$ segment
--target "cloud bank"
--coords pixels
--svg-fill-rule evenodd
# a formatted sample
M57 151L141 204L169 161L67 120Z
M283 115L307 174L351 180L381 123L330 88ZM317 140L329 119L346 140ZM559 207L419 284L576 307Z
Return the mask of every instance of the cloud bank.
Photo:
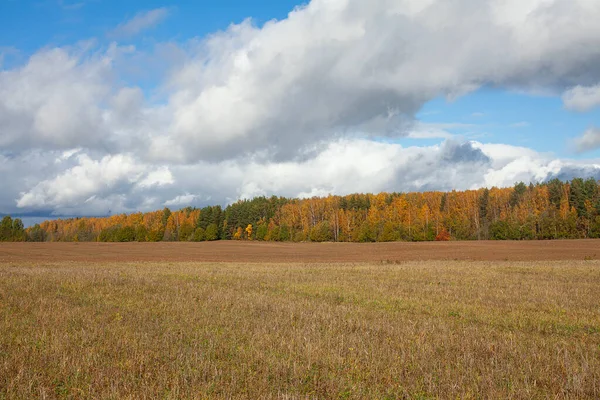
M558 160L530 149L512 146L448 140L439 145L405 147L398 144L378 142L366 139L340 139L327 144L315 157L299 161L265 162L261 160L232 160L161 166L145 162L131 155L102 156L94 159L83 152L60 154L51 162L43 161L48 171L42 179L32 170L23 172L20 176L34 175L30 185L9 181L13 193L27 187L18 197L16 206L30 211L49 211L57 215L104 215L118 212L149 211L167 206L171 207L200 206L208 204L226 204L241 198L276 194L285 196L306 197L360 192L448 190L498 186L510 186L519 181L545 181L553 178L594 177L600 180L600 163ZM7 170L16 169L33 155L25 154L20 158L1 161Z
M157 49L169 49L168 69L152 89L141 88L126 79L128 72L153 57L135 48L114 42L107 47L84 41L71 47L45 48L32 55L24 65L0 72L0 144L3 156L0 167L9 173L5 192L0 200L1 211L38 210L74 215L158 208L163 205L222 203L249 196L274 194L296 196L367 191L438 190L512 184L518 180L542 180L571 170L598 177L598 166L593 160L582 164L515 147L456 141L442 127L424 127L414 116L427 101L442 96L452 99L484 87L561 94L566 108L585 112L598 104L597 89L600 82L600 2L593 0L315 0L292 11L286 19L255 26L250 19L204 38L194 38L185 43L157 44ZM113 31L114 39L135 35L166 18L167 8L139 14ZM403 148L393 141L397 137L446 138L442 145ZM40 164L40 169L18 166L30 159Z

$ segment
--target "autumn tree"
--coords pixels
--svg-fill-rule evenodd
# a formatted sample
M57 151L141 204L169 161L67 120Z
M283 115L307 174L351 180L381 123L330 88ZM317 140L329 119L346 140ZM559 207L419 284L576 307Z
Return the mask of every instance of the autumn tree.
M274 241L334 241L357 242L390 241L428 241L450 238L457 240L491 239L502 240L521 240L600 237L600 193L598 182L593 179L576 179L569 182L554 179L546 183L531 184L519 183L510 188L487 188L475 190L440 192L359 194L293 199L278 197L261 197L236 202L223 209L219 206L209 206L199 209L188 207L174 212L167 208L149 213L117 214L103 218L72 218L46 221L24 230L22 223L6 215L0 223L0 240L63 241L154 241L169 240L194 241L228 239L252 239Z

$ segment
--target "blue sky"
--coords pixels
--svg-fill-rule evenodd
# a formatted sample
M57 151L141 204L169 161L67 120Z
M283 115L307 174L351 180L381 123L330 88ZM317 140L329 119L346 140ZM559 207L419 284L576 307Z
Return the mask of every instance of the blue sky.
M45 46L69 45L77 41L92 38L107 42L106 34L119 24L141 12L164 7L169 8L169 17L152 29L151 35L135 38L134 42L138 45L143 45L145 40L155 41L180 41L225 29L232 23L238 23L251 16L259 25L271 19L283 19L299 2L287 0L269 1L262 0L256 1L225 0L213 1L178 1L174 6L169 2L150 0L145 1L131 0L126 1L96 0L36 0L32 1L18 0L3 0L0 4L0 46L12 47L27 54L34 52Z
M0 212L31 216L92 215L231 202L256 195L305 196L362 192L459 189L511 185L518 180L543 181L556 176L570 180L575 174L600 178L600 35L598 24L600 5L596 0L482 0L476 13L470 1L370 0L254 1L134 1L0 0L0 173L6 177L0 199Z
M582 113L566 110L559 95L541 95L522 93L506 90L484 88L454 100L438 98L427 103L418 114L420 120L432 123L459 123L471 126L447 128L451 132L486 143L500 142L517 146L526 146L541 152L550 152L559 157L569 157L582 159L592 157L600 157L600 149L581 154L576 152L570 147L570 142L580 136L583 131L600 123L600 110L596 109L586 113Z

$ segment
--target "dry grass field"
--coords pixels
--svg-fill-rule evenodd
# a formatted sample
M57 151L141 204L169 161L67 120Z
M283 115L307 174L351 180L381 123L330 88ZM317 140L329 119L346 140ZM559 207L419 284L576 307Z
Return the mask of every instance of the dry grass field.
M194 398L368 399L491 398L600 398L600 262L591 260L538 262L488 261L427 261L308 264L293 263L103 262L33 262L24 260L0 263L0 399L60 398L165 399Z

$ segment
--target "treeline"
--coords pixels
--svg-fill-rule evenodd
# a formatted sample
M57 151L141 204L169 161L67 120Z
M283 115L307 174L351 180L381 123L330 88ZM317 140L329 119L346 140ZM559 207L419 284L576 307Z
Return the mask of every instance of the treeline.
M374 242L382 241L487 240L521 240L600 237L600 184L594 179L574 179L568 183L555 180L540 184L517 183L513 188L498 188L447 192L357 194L345 196L316 197L307 199L293 199L278 197L260 197L249 200L242 200L226 207L212 206L199 209L189 207L175 212L166 208L156 212L115 215L103 218L77 218L44 222L26 230L26 239L32 241L95 241L118 242L143 241L206 241L221 240ZM9 238L21 240L14 221Z
M23 223L21 219L17 218L13 220L10 216L4 216L0 223L0 241L25 241L27 238L26 231Z

